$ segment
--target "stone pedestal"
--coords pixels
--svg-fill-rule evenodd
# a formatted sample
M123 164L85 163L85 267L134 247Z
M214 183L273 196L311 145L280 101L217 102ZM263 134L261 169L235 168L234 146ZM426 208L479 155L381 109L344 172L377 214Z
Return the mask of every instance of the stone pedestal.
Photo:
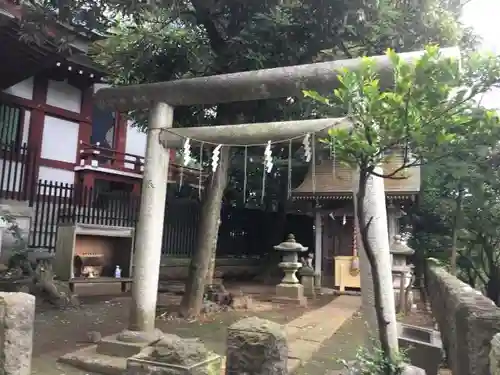
M302 284L298 283L299 284L278 284L276 287L276 294L273 298L272 301L276 303L289 304L295 304L301 306L307 306L307 301L304 295L304 288Z
M302 286L303 284L303 292L305 297L310 298L315 298L316 296L315 279L315 273L313 269L309 267L302 267L300 271L301 281Z
M406 296L401 297L400 290L401 292L401 285L402 281L404 286L404 294L410 286L412 279L412 268L408 266L393 266L393 285L395 300L399 312L402 312L401 306L401 302L404 301L404 312L410 311L414 302L414 294L412 289L409 290Z
M321 294L322 283L321 278L321 272L317 271L316 271L314 275L314 278L315 292L317 295Z
M0 295L0 321L2 333L0 340L1 356L2 360L0 364L0 373L4 375L31 375L31 368L35 306L35 296L23 293L2 293Z
M226 353L226 370L225 375L259 374L274 375L287 375L288 344L285 332L282 326L274 322L254 317L250 317L241 320L235 323L228 328L227 346Z
M152 346L146 348L138 354L133 356L127 360L126 375L149 375L153 374L158 375L205 375L220 374L222 369L222 361L220 356L207 350L204 344L196 339L183 339L175 335L166 334L162 339Z

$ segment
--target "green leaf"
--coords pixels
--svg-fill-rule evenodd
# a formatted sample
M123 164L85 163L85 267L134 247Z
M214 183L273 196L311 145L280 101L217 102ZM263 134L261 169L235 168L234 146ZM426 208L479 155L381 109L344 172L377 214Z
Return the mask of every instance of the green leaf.
M302 90L304 97L313 99L314 100L323 104L329 105L330 103L329 99L320 95L318 92L310 90Z

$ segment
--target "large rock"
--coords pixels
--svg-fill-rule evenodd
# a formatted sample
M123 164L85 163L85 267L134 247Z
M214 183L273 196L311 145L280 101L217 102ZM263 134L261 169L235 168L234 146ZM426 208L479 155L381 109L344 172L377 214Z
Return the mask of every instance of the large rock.
M500 375L500 334L496 334L491 341L491 349L489 354L490 370L491 375Z
M206 349L205 345L197 339L183 339L178 336L169 334L165 334L163 338L153 345L144 349L138 354L128 359L127 364L126 375L212 375L221 373L221 357Z
M29 294L23 293L8 293L0 292L0 374L5 375L31 375L31 364L33 341L33 337L35 306L35 297Z
M274 322L254 317L250 317L241 320L235 323L228 328L226 365L226 375L240 375L244 374L263 375L287 375L288 342L282 326Z

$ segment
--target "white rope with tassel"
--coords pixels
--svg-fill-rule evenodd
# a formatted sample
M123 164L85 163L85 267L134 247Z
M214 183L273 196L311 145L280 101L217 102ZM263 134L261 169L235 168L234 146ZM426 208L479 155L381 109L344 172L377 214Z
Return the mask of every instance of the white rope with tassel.
M203 165L203 150L204 144L202 143L200 143L200 158L199 165L200 170L199 173L199 177L198 192L199 198L201 201L202 195L202 183Z
M247 194L247 179L248 159L248 148L249 147L245 146L244 151L244 173L243 192L243 201L244 205L246 204Z
M356 222L356 217L354 213L353 220L353 230L352 249L353 257L351 263L350 275L355 276L359 275L360 271L359 257L358 256L357 246L358 226Z

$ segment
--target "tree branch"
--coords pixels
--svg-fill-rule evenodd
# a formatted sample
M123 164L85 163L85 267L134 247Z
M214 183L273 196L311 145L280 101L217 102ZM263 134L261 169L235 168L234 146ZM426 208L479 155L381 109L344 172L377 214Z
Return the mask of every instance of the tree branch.
M469 255L465 255L464 253L460 251L459 254L466 259L467 259L468 262L470 267L471 268L473 269L476 275L481 281L485 286L487 282L483 275L482 275L474 264L473 260L471 259Z
M195 12L196 19L198 24L203 25L207 33L209 40L210 45L214 52L219 56L223 55L226 50L226 42L220 34L217 29L213 21L210 16L210 11L203 3L205 2L202 0L190 0Z

